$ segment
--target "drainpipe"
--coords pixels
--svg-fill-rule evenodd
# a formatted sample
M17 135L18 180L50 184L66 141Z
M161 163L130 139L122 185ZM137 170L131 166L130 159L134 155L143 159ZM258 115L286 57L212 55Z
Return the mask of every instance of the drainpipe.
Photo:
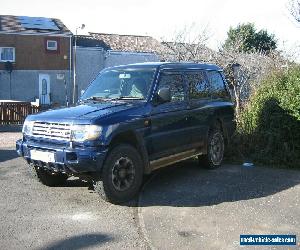
M73 104L75 104L76 88L76 58L77 42L77 30L76 28L76 33L74 39L74 46L73 63L73 100L72 98Z
M81 24L81 26L77 27L75 31L74 43L74 47L73 64L73 104L75 104L76 92L76 60L77 44L77 39L78 29L82 29L81 30L85 28L85 24Z
M8 61L6 61L4 67L5 65L5 69L9 74L9 96L10 96L9 98L11 101L12 97L12 88L11 84L12 86L11 76L13 68L13 66L12 62Z
M72 35L70 35L69 40L69 86L71 86L72 80ZM67 96L66 97L66 103L67 101L66 105L69 106L69 101L67 100L69 100L68 96ZM66 90L66 95L69 95L68 94Z

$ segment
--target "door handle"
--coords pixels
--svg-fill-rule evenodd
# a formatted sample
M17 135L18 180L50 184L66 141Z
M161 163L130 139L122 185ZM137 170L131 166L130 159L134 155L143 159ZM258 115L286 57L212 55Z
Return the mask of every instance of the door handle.
M145 127L147 127L151 125L151 120L149 119L145 119L144 124Z

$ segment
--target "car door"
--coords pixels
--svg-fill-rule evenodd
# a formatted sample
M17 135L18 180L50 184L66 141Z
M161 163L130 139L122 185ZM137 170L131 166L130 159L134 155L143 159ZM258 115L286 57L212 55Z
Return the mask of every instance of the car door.
M186 93L186 88L184 84L184 78L182 74L178 72L172 72L164 71L160 73L157 91L161 88L165 87L169 87L171 91L171 101L163 104L153 105L150 118L151 120L151 126L150 147L149 152L150 156L150 160L156 159L183 151L187 146L189 142L186 130L188 126L187 104Z
M227 137L227 133L230 134L233 132L234 128L233 122L234 118L234 110L233 112L234 106L232 102L231 103L231 98L228 90L226 87L225 80L224 82L224 77L221 72L215 71L208 71L207 73L209 81L210 81L211 102L211 106L213 107L215 116L216 117L222 121L223 132L224 132L225 137Z
M190 71L185 73L186 80L188 87L188 93L189 105L188 112L190 131L190 142L193 147L202 147L206 139L209 127L209 120L213 112L213 108L211 105L210 85L205 70L198 70L196 71Z

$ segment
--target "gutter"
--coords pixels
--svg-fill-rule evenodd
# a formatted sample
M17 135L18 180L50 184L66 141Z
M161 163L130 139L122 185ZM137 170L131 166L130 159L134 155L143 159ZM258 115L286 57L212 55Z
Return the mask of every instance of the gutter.
M34 36L48 36L63 37L67 37L72 36L72 33L63 33L65 34L57 33L49 32L41 33L43 32L39 33L30 33L14 32L0 31L0 35L22 35L23 37L23 35L27 36L25 35Z

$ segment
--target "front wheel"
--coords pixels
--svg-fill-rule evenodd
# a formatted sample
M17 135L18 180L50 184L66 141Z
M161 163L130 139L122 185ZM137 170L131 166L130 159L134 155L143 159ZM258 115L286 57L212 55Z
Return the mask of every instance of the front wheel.
M102 171L101 178L97 179L93 181L95 191L105 200L112 202L112 203L117 204L128 201L138 194L138 192L142 183L143 175L143 164L140 155L136 149L130 145L123 144L115 147L110 151L104 164Z
M202 155L198 157L199 163L199 165L207 168L212 169L219 167L221 164L223 159L225 146L223 133L220 129L216 128L213 128L209 133L207 145L207 153L206 155Z

